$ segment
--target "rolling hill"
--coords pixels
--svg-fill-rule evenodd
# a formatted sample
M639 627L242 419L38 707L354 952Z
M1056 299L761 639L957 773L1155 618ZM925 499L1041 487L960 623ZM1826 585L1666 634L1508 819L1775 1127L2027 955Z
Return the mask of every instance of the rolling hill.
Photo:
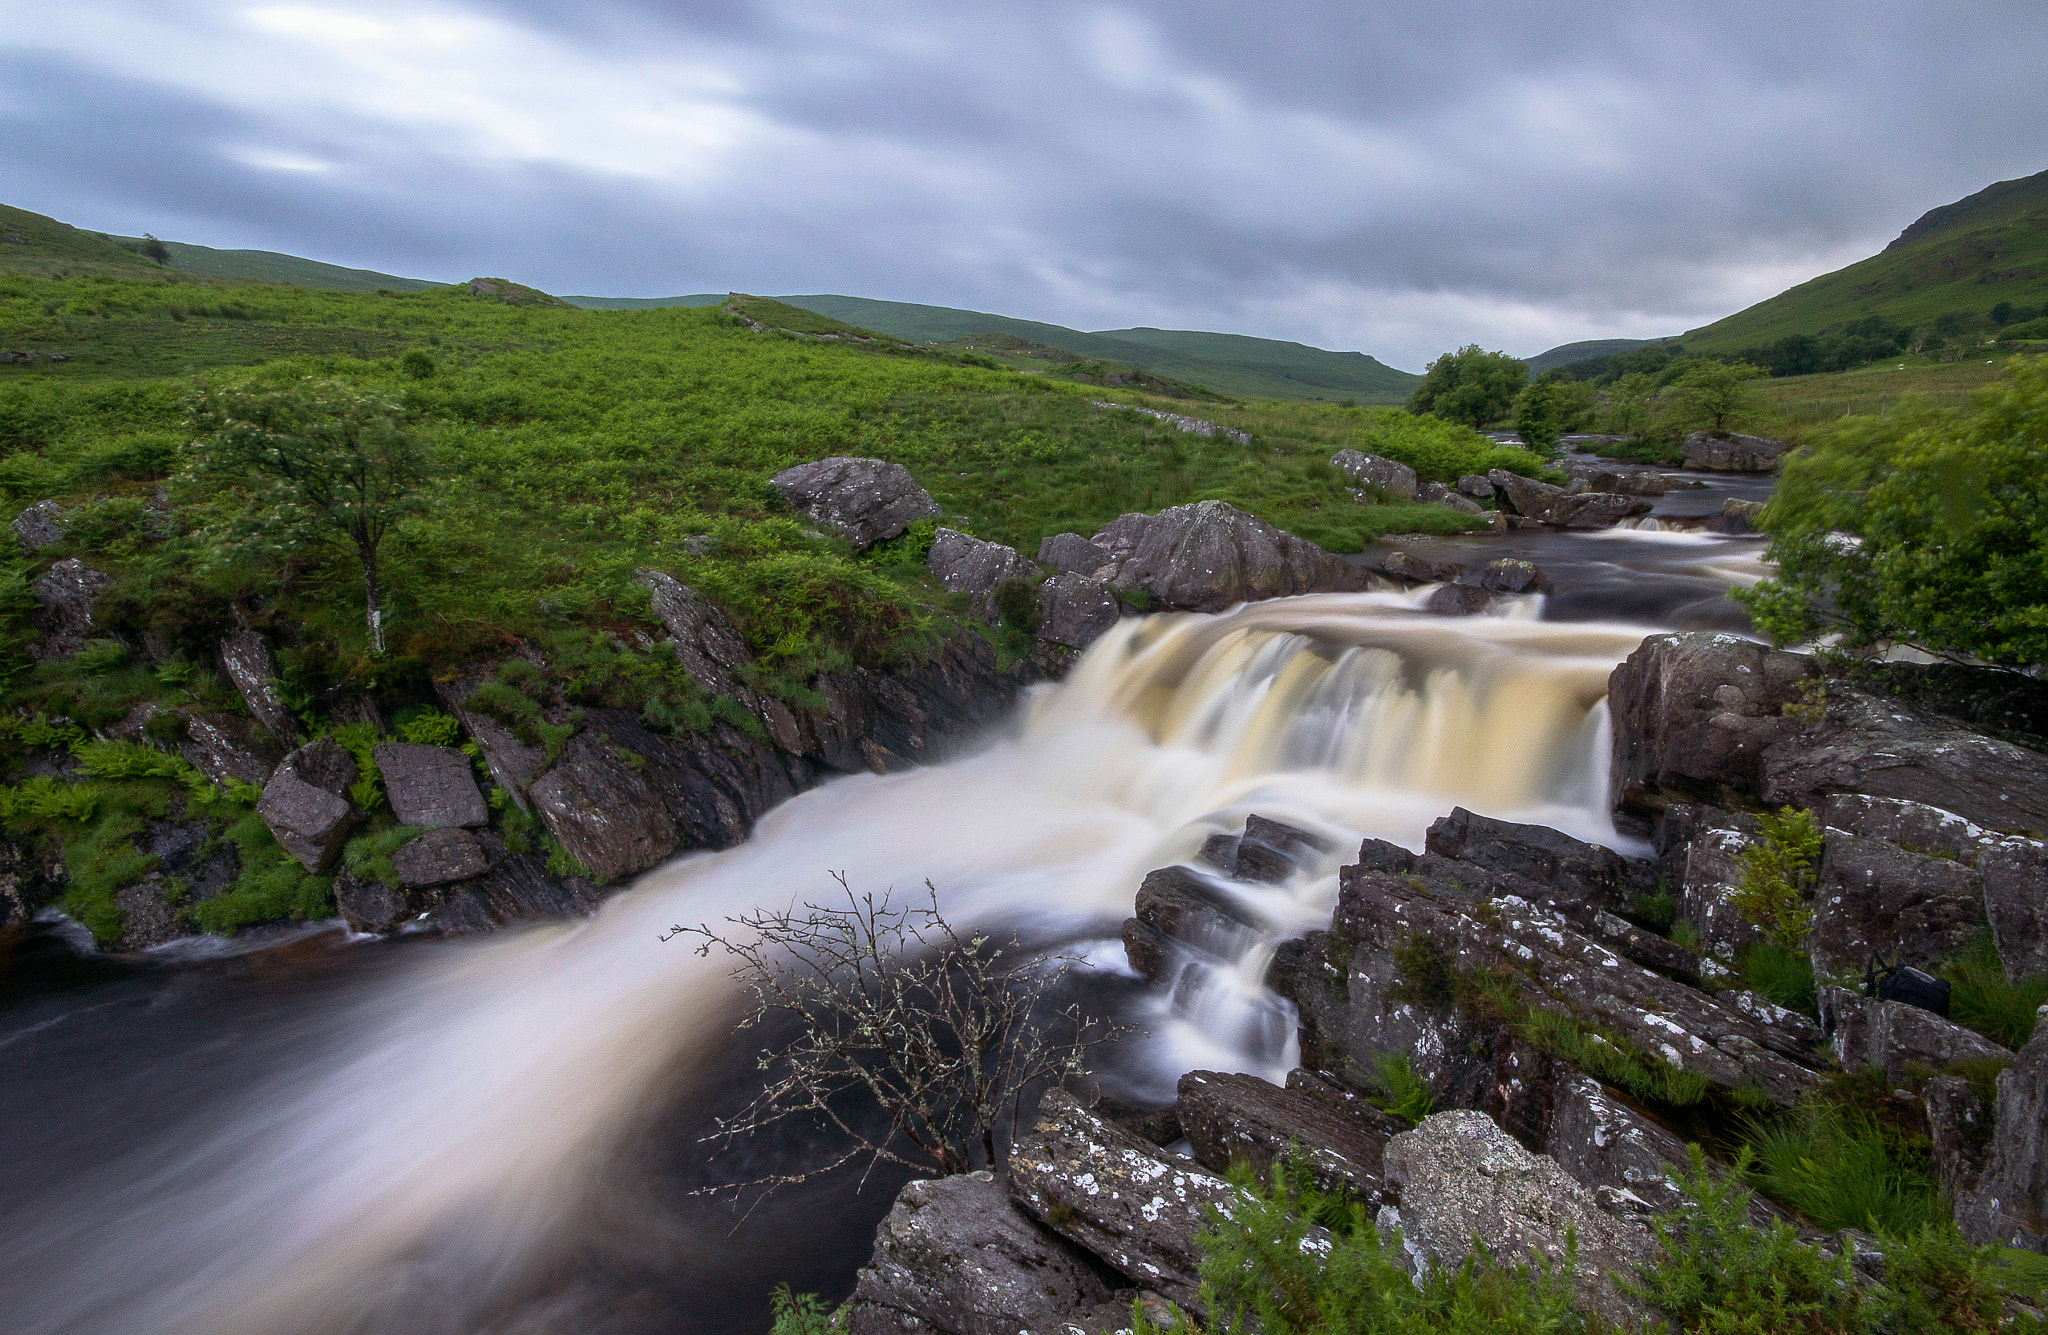
M2002 300L2025 308L2048 304L2048 171L1996 184L1961 200L1929 211L1878 254L1810 281L1683 336L1688 351L1723 352L1757 346L1795 334L1820 334L1865 317L1880 316L1904 326L1918 325L1957 311L1984 318Z
M43 278L79 276L102 276L124 278L163 277L165 266L100 233L87 231L23 209L0 205L0 272Z
M1553 368L1596 357L1602 357L1669 340L1651 340L1617 338L1580 341L1554 347L1525 360L1533 376Z
M314 289L371 293L378 290L417 291L445 286L449 284L339 266L281 253L261 250L224 250L169 240L162 243L170 255L168 267L191 276L278 283ZM118 242L140 244L141 238L114 238Z

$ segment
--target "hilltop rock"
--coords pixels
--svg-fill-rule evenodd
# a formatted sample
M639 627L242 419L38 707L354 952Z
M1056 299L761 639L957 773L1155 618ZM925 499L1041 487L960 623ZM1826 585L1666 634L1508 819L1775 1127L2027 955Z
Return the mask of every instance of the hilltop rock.
M1045 580L1038 589L1039 623L1037 639L1074 649L1085 649L1117 623L1121 615L1121 605L1108 581L1087 574L1062 573Z
M31 553L63 541L63 510L55 500L44 500L26 508L17 514L11 522L12 529L23 550Z
M782 470L770 482L794 509L861 548L901 535L912 521L940 515L940 508L902 465L875 459L836 456Z
M1382 495L1387 501L1413 502L1417 495L1417 475L1414 469L1397 461L1347 448L1331 456L1330 464L1347 474L1362 486Z
M1224 502L1209 500L1164 510L1155 515L1125 514L1102 529L1093 540L1120 561L1114 584L1120 590L1146 590L1155 608L1216 612L1246 601L1310 593L1364 589L1368 578L1363 571L1310 542L1272 526Z
M507 305L567 309L575 309L570 303L543 291L502 278L490 277L476 277L463 286L469 295L499 302Z
M1093 574L1114 559L1109 551L1077 533L1061 533L1043 538L1037 556L1039 564L1049 566L1061 574Z
M100 597L114 584L113 577L74 557L58 562L31 585L30 592L40 606L35 619L43 636L41 644L33 647L36 654L43 659L69 658L83 648L95 633L94 615Z
M1006 580L1028 579L1037 573L1035 567L1011 547L978 539L949 528L939 528L928 556L928 567L948 592L970 594L974 612L991 627L1002 622L994 597L995 589Z
M382 776L393 813L402 824L430 827L456 826L483 826L489 824L489 810L477 785L469 758L455 748L384 741L373 748L373 758Z
M1775 472L1782 456L1792 448L1790 443L1735 433L1719 435L1700 432L1687 437L1682 446L1682 467L1689 470L1748 473Z

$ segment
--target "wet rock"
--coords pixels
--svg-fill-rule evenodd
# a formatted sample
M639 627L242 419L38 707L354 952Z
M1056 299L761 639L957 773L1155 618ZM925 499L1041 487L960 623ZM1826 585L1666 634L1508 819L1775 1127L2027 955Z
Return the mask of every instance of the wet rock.
M770 482L792 507L821 526L843 536L860 549L901 534L914 520L939 516L940 508L902 465L873 459L846 457L833 457L786 469L774 475Z
M1557 506L1568 499L1568 493L1562 488L1501 469L1489 471L1488 479L1503 507L1516 514L1543 522L1548 522Z
M1668 491L1668 481L1662 473L1652 468L1630 468L1604 464L1572 463L1567 470L1580 492L1608 493L1639 497L1663 496Z
M1275 528L1222 501L1210 500L1166 509L1155 515L1127 514L1107 525L1094 539L1122 562L1114 583L1119 590L1146 590L1154 608L1214 612L1248 601L1299 594L1363 589L1366 573L1306 540Z
M1654 506L1650 500L1641 497L1602 492L1588 492L1555 505L1549 522L1571 530L1593 530L1610 528L1624 519L1649 513Z
M1824 985L1818 995L1823 1030L1835 1055L1846 1069L1879 1068L1895 1079L1902 1077L1909 1062L1941 1070L1959 1062L1986 1059L2012 1060L2011 1051L1930 1011L1899 1002L1879 1000L1841 987Z
M1247 1163L1262 1181L1268 1177L1275 1163L1299 1151L1319 1189L1329 1192L1346 1190L1368 1204L1377 1198L1382 1184L1381 1158L1388 1136L1372 1132L1358 1117L1345 1114L1300 1091L1285 1089L1249 1075L1194 1071L1180 1077L1176 1107L1179 1121L1199 1164L1222 1176L1237 1162Z
M1956 1201L1957 1225L1967 1239L1981 1244L1994 1243L2048 1253L2048 1022L2048 1007L2044 1007L2031 1039L2019 1052L2016 1065L1998 1076L1992 1140L1983 1171L1975 1186Z
M1824 976L1858 974L1874 955L1892 963L1928 964L1966 948L1985 923L1983 883L1976 870L1956 860L1908 852L1891 843L1827 829L1818 876L1811 954L1816 972Z
M1592 529L1610 527L1622 518L1647 513L1652 507L1651 501L1638 497L1591 491L1577 493L1503 470L1492 470L1488 476L1504 506L1522 516L1551 526L1575 529Z
M223 786L231 780L260 786L266 782L284 755L273 739L256 721L238 716L181 711L184 724L184 736L177 746L178 753L215 783Z
M1121 615L1121 606L1109 582L1087 574L1065 573L1046 579L1038 588L1039 620L1037 639L1075 649L1084 649L1115 625Z
M1571 1243L1576 1242L1574 1281L1583 1305L1618 1325L1647 1321L1651 1311L1617 1286L1657 1253L1653 1238L1641 1224L1616 1218L1604 1211L1592 1193L1565 1173L1554 1159L1531 1154L1483 1113L1461 1111L1436 1114L1389 1143L1385 1155L1386 1190L1399 1204L1382 1217L1400 1228L1402 1245L1417 1267L1454 1269L1479 1245L1504 1262L1530 1258L1564 1266Z
M1717 435L1700 432L1687 437L1682 446L1682 467L1688 470L1749 473L1767 473L1776 471L1782 456L1793 447L1788 443L1754 436L1732 433Z
M44 500L22 510L11 520L11 527L22 549L30 553L61 542L63 538L63 511L55 500Z
M386 741L373 747L373 758L383 778L391 808L400 823L428 827L456 826L473 827L489 824L489 810L476 783L469 758L456 748Z
M1043 539L1037 554L1037 562L1063 574L1093 574L1113 559L1109 551L1077 533L1060 533Z
M114 894L113 901L122 918L122 930L118 948L123 951L148 950L193 933L178 922L176 909L164 899L159 883L142 882L125 887Z
M1397 461L1351 449L1338 451L1330 460L1331 465L1348 475L1362 486L1380 494L1388 501L1411 502L1417 498L1417 475L1414 469Z
M1464 584L1444 584L1434 590L1421 606L1424 611L1437 615L1460 616L1483 614L1493 604L1495 595L1481 587Z
M334 878L332 893L337 912L351 931L364 934L384 934L392 931L419 912L404 887L387 885L379 881L364 881L345 874Z
M256 810L279 843L309 871L322 874L332 866L361 813L341 794L358 778L353 758L331 739L322 738L294 752L279 765L267 783Z
M1163 1107L1145 1106L1125 1102L1107 1095L1098 1095L1088 1108L1091 1113L1155 1146L1170 1146L1185 1138L1176 1105L1169 1104Z
M949 528L938 528L928 559L928 567L948 592L970 594L974 612L991 626L1002 622L993 597L997 586L1008 580L1029 578L1037 574L1035 567L1011 547L978 539Z
M1495 500L1495 486L1489 477L1478 475L1463 475L1459 479L1454 488L1461 494L1480 502L1489 502Z
M113 577L73 557L57 563L30 586L30 592L39 606L35 619L43 637L35 652L44 659L67 658L77 653L96 633L94 615L99 599L114 582Z
M652 609L669 635L668 644L683 667L711 696L736 695L740 689L735 674L754 660L743 637L721 610L693 590L660 571L645 567L636 571L635 580L649 590Z
M1764 502L1729 497L1724 500L1721 511L1712 522L1712 527L1719 532L1731 535L1747 534L1757 530L1759 517L1764 509Z
M244 629L230 633L220 641L218 658L223 672L235 687L252 714L280 744L289 747L297 745L300 730L277 693L278 672L269 647L256 632Z
M1931 1078L1922 1090L1922 1103L1928 1126L1939 1195L1948 1202L1961 1202L1978 1184L1989 1149L1993 1126L1992 1110L1978 1096L1968 1081L1960 1076L1942 1075Z
M922 1335L1014 1335L1018 1332L1057 1332L1073 1327L1082 1315L1110 1303L1112 1292L1083 1251L1041 1227L1014 1205L990 1172L979 1172L907 1183L876 1233L874 1254L858 1277L849 1318L853 1335L918 1332Z
M1610 676L1608 697L1613 718L1613 759L1609 791L1616 809L1651 817L1668 801L1687 800L1737 807L1763 787L1764 754L1771 745L1800 731L1799 721L1781 716L1782 706L1798 701L1799 685L1817 671L1809 657L1771 650L1754 642L1712 631L1649 636Z
M2009 981L2031 975L2048 974L2048 844L2040 840L2016 837L2003 840L1982 851L1977 864L1984 888L1986 912L1999 956Z
M674 851L678 841L674 822L645 780L587 730L571 738L557 763L527 789L538 815L556 841L600 882L646 870Z
M1153 871L1146 876L1136 895L1135 919L1172 939L1222 958L1233 958L1255 933L1271 928L1261 915L1192 868L1177 865Z
M1490 562L1480 571L1476 581L1481 588L1497 593L1517 595L1545 591L1549 586L1549 580L1543 571L1533 562L1514 558L1501 558Z
M546 873L544 861L535 854L510 855L496 838L487 832L474 836L491 864L483 875L451 886L411 892L428 906L417 925L449 935L486 931L501 925L527 920L581 916L594 910L603 897L597 887L580 877L553 878Z
M1201 1208L1204 1204L1229 1208L1242 1198L1226 1181L1165 1158L1155 1148L1085 1111L1068 1093L1055 1089L1045 1095L1033 1128L1020 1139L1009 1160L1008 1190L1012 1199L1047 1226L1085 1249L1135 1284L1151 1289L1199 1314L1206 1314L1197 1302L1200 1254L1193 1238L1208 1225Z
M1254 814L1247 817L1243 833L1235 845L1231 872L1237 880L1281 884L1300 871L1315 864L1332 847L1327 840L1312 832Z
M444 827L429 830L392 853L390 862L407 887L427 887L453 883L481 875L488 869L488 861L475 836L460 828Z
M1428 561L1401 550L1387 552L1380 562L1380 571L1390 577L1414 583L1431 583L1455 580L1464 573L1464 567L1453 563Z

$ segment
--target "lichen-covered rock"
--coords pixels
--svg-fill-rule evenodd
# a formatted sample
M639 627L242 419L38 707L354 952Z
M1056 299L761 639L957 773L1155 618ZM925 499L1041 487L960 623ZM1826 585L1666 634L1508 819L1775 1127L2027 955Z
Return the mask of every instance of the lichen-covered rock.
M1993 1127L1992 1109L1981 1100L1966 1078L1941 1074L1929 1079L1922 1092L1922 1103L1928 1125L1938 1190L1942 1198L1952 1203L1961 1203L1977 1186L1989 1150Z
M56 501L46 499L24 509L15 516L11 523L12 529L23 550L31 553L63 541L63 510Z
M1987 1059L2012 1060L2011 1051L1978 1034L1929 1011L1900 1002L1871 998L1839 986L1823 985L1818 995L1822 1026L1834 1054L1846 1069L1880 1068L1893 1078L1902 1077L1909 1062L1939 1070L1960 1062Z
M349 833L361 819L355 807L342 795L358 774L352 757L331 739L322 738L292 753L277 768L265 786L256 810L280 845L312 873L322 873L332 867Z
M1039 625L1036 635L1040 640L1074 649L1085 649L1116 624L1121 615L1121 604L1108 581L1087 574L1065 572L1043 581L1038 590Z
M773 486L794 509L862 548L903 533L911 522L940 515L940 508L902 465L873 459L837 456L785 469L770 479Z
M970 594L974 612L988 625L1000 625L1001 618L994 600L995 589L1007 580L1027 579L1036 573L1035 567L1011 547L978 539L949 528L938 528L928 558L928 567L948 592Z
M1984 887L1986 913L2001 962L2009 980L2048 973L2048 844L2036 838L2010 837L1983 849L1976 862Z
M992 1174L986 1171L907 1183L877 1231L872 1259L859 1275L849 1312L852 1335L892 1335L916 1331L920 1335L1052 1335L1074 1327L1093 1328L1082 1319L1112 1302L1112 1292L1088 1257L1072 1244L1036 1224L1010 1200ZM1128 1302L1120 1315L1128 1325Z
M1966 948L1986 923L1983 881L1975 869L1955 859L1911 853L1889 842L1830 829L1825 832L1810 948L1815 970L1823 976L1856 974L1876 956L1890 963L1928 964Z
M1330 464L1350 476L1362 486L1378 493L1390 502L1413 502L1417 495L1417 475L1414 469L1397 461L1347 448L1331 456Z
M373 747L373 758L382 776L392 810L402 825L473 827L489 824L489 810L477 785L469 758L456 748L398 742L382 742Z
M1821 813L1824 826L1864 838L1881 840L1916 853L1944 856L1975 866L1980 853L1998 842L1999 837L1947 810L1914 801L1856 793L1844 793L1828 797Z
M180 710L184 723L184 736L177 746L179 755L221 786L232 780L260 786L265 783L283 756L268 732L252 720L240 716Z
M1606 492L1586 492L1573 497L1569 497L1553 506L1548 523L1572 530L1593 530L1611 528L1623 519L1648 514L1653 508L1653 502L1647 498Z
M1395 550L1387 553L1380 561L1380 571L1391 577L1413 583L1431 583L1455 580L1464 573L1464 567L1453 563L1429 561L1402 550Z
M1682 446L1682 467L1688 470L1749 473L1766 473L1776 471L1782 456L1792 448L1790 443L1737 433L1715 434L1699 432L1687 437Z
M1381 1158L1388 1136L1356 1116L1343 1113L1302 1092L1276 1086L1251 1075L1197 1071L1184 1074L1178 1082L1176 1107L1179 1123L1199 1163L1219 1175L1227 1175L1233 1163L1246 1162L1263 1181L1275 1163L1298 1151L1320 1189L1331 1192L1346 1190L1368 1204L1377 1198L1381 1185Z
M571 738L559 760L528 788L535 810L552 836L599 881L606 881L645 870L675 851L678 840L674 822L647 782L587 730Z
M1755 531L1764 507L1764 502L1731 497L1724 499L1721 511L1712 522L1712 527L1719 532L1731 535L1740 535Z
M1645 1207L1640 1213L1651 1214L1679 1206L1684 1198L1671 1175L1690 1171L1689 1153L1683 1140L1618 1100L1595 1078L1575 1070L1562 1076L1553 1084L1552 1105L1542 1147L1575 1181L1590 1189L1628 1193Z
M1490 562L1480 571L1476 581L1481 588L1498 593L1518 595L1543 591L1549 587L1548 577L1535 563L1517 558L1500 558Z
M1164 510L1155 515L1127 514L1110 523L1093 539L1121 562L1114 581L1119 590L1145 590L1154 608L1217 612L1246 601L1310 593L1355 590L1366 588L1366 573L1308 541L1274 527L1222 501L1208 500Z
M2021 1049L2014 1068L1999 1073L1991 1143L1979 1181L1956 1202L1957 1225L1967 1239L1981 1244L1994 1242L2038 1252L2048 1252L2048 1006L2037 1015L2033 1038Z
M1629 861L1613 850L1583 841L1546 826L1509 822L1476 814L1460 806L1431 824L1424 838L1428 853L1527 878L1562 898L1610 910L1629 906L1634 885L1646 879L1649 871L1632 869Z
M182 926L178 920L176 909L164 899L159 884L145 881L125 887L114 894L113 900L122 917L122 930L118 948L124 951L147 950L192 934L191 930Z
M1398 1203L1382 1211L1383 1221L1399 1226L1403 1248L1417 1267L1454 1269L1479 1245L1504 1262L1535 1259L1560 1267L1573 1255L1573 1279L1582 1303L1612 1323L1634 1325L1651 1317L1649 1309L1618 1286L1656 1254L1656 1244L1644 1225L1607 1214L1591 1192L1564 1172L1554 1159L1531 1154L1482 1112L1458 1111L1436 1114L1389 1142L1385 1154L1386 1190Z
M670 635L668 643L683 667L711 696L735 695L739 688L734 674L744 665L752 662L752 655L740 633L717 607L667 574L647 567L636 571L635 580L649 590L652 609Z
M276 687L278 672L268 645L253 631L241 629L224 636L219 645L219 661L224 673L235 687L252 714L278 742L288 747L296 745L299 737L297 722L285 707Z
M476 837L465 830L453 826L431 829L391 853L391 864L407 887L428 887L454 883L481 875L488 870L488 860Z
M491 664L460 677L435 681L435 690L445 707L457 718L465 732L478 744L492 778L523 810L532 810L527 788L549 763L545 748L521 741L511 728L493 716L467 707L470 697L496 674L496 664Z
M1196 1301L1200 1252L1193 1239L1208 1226L1201 1207L1208 1205L1228 1211L1242 1200L1235 1188L1185 1161L1171 1161L1154 1147L1086 1111L1068 1093L1055 1089L1045 1095L1034 1125L1012 1150L1007 1187L1013 1200L1046 1225L1088 1251L1135 1284L1153 1290L1199 1314L1206 1314Z
M1495 500L1495 486L1489 477L1475 474L1461 476L1454 487L1460 494L1481 502Z
M1068 532L1052 535L1042 539L1037 555L1038 563L1064 574L1092 574L1113 560L1111 553L1081 534Z
M96 633L94 617L99 599L113 583L113 577L73 557L57 563L30 586L31 594L39 606L35 619L43 637L33 649L43 659L67 658L77 653Z

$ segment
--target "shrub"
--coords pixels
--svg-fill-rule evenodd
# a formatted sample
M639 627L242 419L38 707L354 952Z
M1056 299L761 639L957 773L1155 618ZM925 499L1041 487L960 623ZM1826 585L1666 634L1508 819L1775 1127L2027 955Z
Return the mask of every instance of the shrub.
M1787 952L1799 952L1812 925L1812 910L1807 906L1815 885L1814 863L1821 851L1822 835L1811 812L1788 807L1759 817L1763 837L1744 848L1738 856L1743 875L1730 901L1746 920L1763 932L1770 943Z
M1000 582L993 591L993 601L1004 626L1029 635L1035 633L1040 622L1037 582L1024 578L1014 578Z

